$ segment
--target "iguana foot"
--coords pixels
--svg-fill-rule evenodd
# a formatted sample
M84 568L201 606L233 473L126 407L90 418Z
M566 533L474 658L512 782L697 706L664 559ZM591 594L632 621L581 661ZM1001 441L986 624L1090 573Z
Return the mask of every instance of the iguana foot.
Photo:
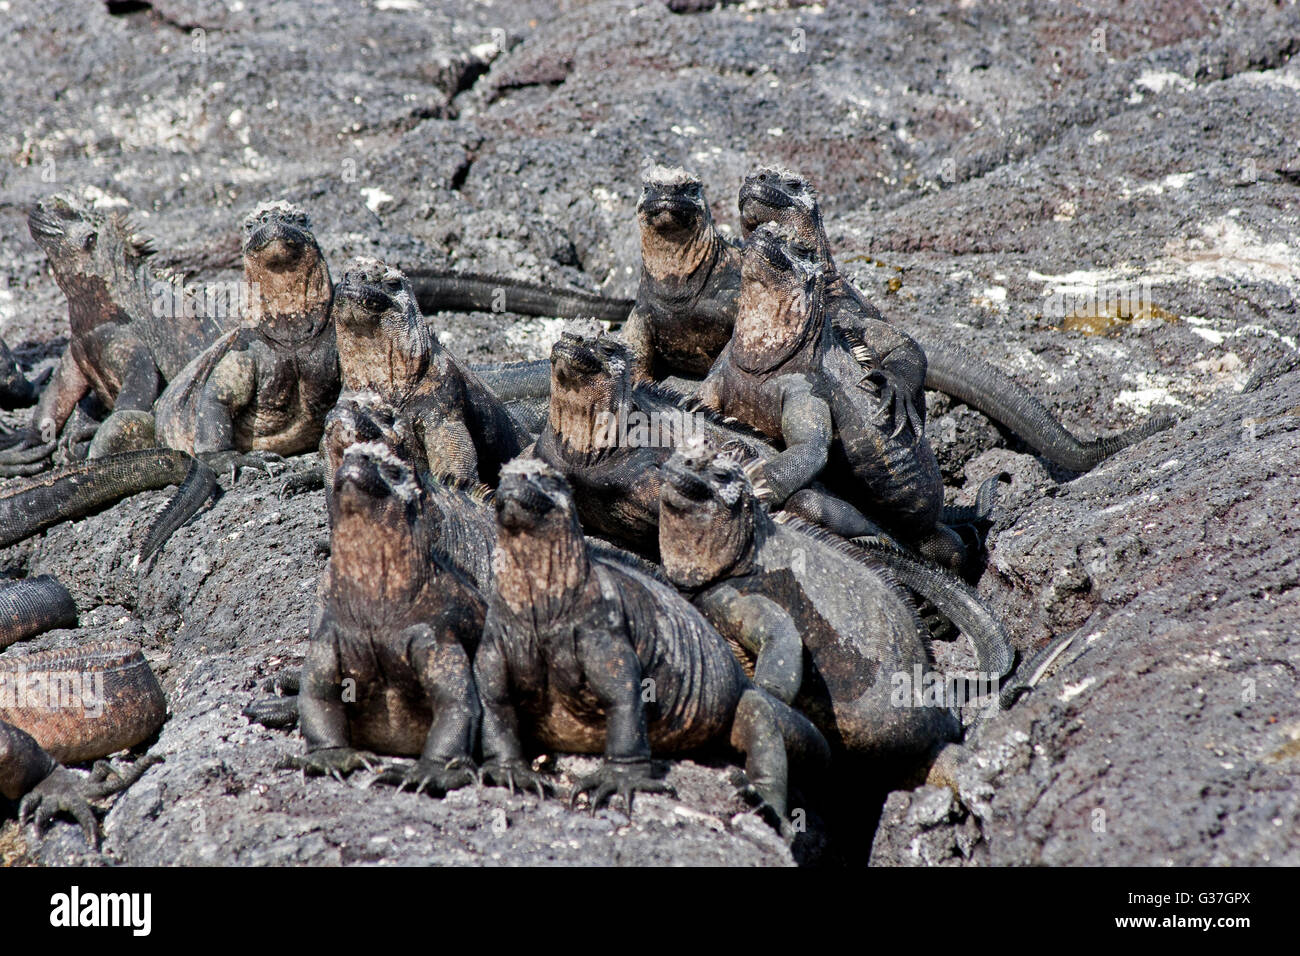
M284 460L280 455L268 452L241 452L233 450L204 453L195 455L219 474L229 472L232 486L237 482L240 469L251 468L259 470L271 477L275 477L275 471L271 465L283 464Z
M431 795L440 796L452 790L471 785L478 780L472 764L467 758L457 757L446 761L421 759L409 767L388 767L375 778L375 782L394 785L400 790L410 788L417 794L427 792Z
M653 776L650 762L616 763L606 761L596 773L580 778L571 794L570 807L575 808L579 797L586 795L589 809L593 813L617 794L622 796L626 812L631 816L634 792L659 793L675 797L676 790L664 781Z
M0 452L0 477L9 477L34 474L51 466L56 442L43 442L39 433L31 429L27 429L19 433L19 440Z
M160 755L147 754L137 760L123 771L116 765L106 760L97 761L92 768L89 780L83 789L88 798L97 799L122 792L138 781L148 769L164 761Z
M32 822L37 839L43 839L46 830L58 814L65 813L71 816L81 827L87 843L94 849L99 849L100 836L98 823L82 789L81 781L66 769L58 767L24 796L19 807L19 819L21 826Z
M523 760L503 760L501 761L490 761L481 768L482 776L485 783L508 788L513 793L524 790L535 790L540 800L554 793L554 783L545 776L535 771Z
M243 716L270 729L287 730L297 726L299 718L298 700L295 694L287 696L267 696L254 699L241 712Z
M300 471L296 471L286 475L279 494L282 499L287 495L296 494L308 491L318 490L324 487L324 470L320 467L314 466Z
M751 782L747 774L741 768L734 768L731 778L732 785L736 787L735 795L751 807L753 813L778 832L787 843L793 843L796 832L782 810L768 800L763 788Z
M347 775L357 770L377 770L381 767L378 758L373 754L348 747L334 747L317 750L302 756L289 757L288 766L302 770L305 776L329 776L340 781Z
M923 417L908 392L907 386L896 377L892 371L884 368L878 368L866 373L861 384L870 384L876 390L878 403L876 424L883 429L893 428L889 436L892 440L899 436L905 428L910 427L914 436L924 435Z

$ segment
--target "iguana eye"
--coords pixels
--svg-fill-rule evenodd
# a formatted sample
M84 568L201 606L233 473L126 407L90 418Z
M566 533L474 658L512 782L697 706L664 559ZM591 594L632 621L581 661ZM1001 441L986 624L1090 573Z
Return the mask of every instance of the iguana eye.
M97 242L97 232L92 231L86 235L82 242L83 249L87 252L93 251Z
M383 283L384 288L388 291L394 292L398 292L402 289L402 284L400 280L396 278L386 278Z

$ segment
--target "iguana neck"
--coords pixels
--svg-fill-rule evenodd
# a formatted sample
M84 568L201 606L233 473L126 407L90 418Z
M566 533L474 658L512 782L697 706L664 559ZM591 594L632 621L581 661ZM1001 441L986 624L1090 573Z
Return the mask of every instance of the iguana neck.
M626 420L633 407L633 390L629 375L599 379L593 378L577 389L567 387L553 380L549 417L549 424L557 439L557 447L571 460L591 463L602 459L617 448L618 423Z
M733 339L732 353L741 369L755 374L768 373L799 358L815 365L829 346L829 325L825 322L822 290L817 287L802 293L792 293L764 282L747 282L742 286Z
M279 272L268 269L246 269L246 280L252 284L253 305L247 318L270 343L286 347L293 347L318 337L328 323L332 294L332 288L327 266L319 256L313 264L305 269Z
M549 534L500 530L492 562L496 592L513 615L530 621L535 631L543 631L553 621L566 615L581 602L589 582L591 566L584 539L575 523L567 533Z
M726 243L710 219L685 241L666 238L653 229L641 229L642 270L641 285L655 298L677 301L695 298L703 289L726 248Z
M355 335L340 324L336 329L339 357L344 386L352 391L373 390L390 400L403 396L430 374L442 379L450 361L449 357L423 329L410 329L394 335L381 326L366 335Z
M422 602L428 590L435 585L426 547L421 543L426 537L420 527L392 528L367 516L343 513L337 516L331 530L331 554L325 588L328 597L337 607L354 610L359 623L395 616Z

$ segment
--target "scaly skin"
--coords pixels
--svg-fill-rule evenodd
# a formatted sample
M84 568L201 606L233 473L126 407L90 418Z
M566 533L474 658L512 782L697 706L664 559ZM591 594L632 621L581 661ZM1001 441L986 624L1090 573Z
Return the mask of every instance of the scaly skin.
M779 456L764 466L764 477L776 506L820 476L831 491L855 506L905 542L948 567L960 567L965 553L959 538L939 523L942 513L942 486L938 468L923 431L904 420L901 428L880 414L880 392L870 372L825 321L824 273L792 230L767 224L755 230L745 250L742 289L735 333L701 388L702 404L739 420L785 445Z
M98 845L98 827L87 801L119 791L135 781L154 761L147 757L138 761L125 776L100 765L86 783L59 765L92 760L138 744L152 736L166 719L166 702L161 688L137 646L117 641L11 657L0 657L0 795L21 801L19 812L22 821L34 820L38 837L57 813L68 812L80 823L90 844ZM47 694L50 686L65 687L58 707L50 708ZM47 689L37 698L37 686ZM76 679L75 685L59 682Z
M614 794L621 794L630 813L634 792L664 792L668 787L651 772L651 754L669 755L727 743L746 754L746 770L753 793L781 821L787 814L788 765L810 760L822 764L828 756L825 740L804 717L749 681L721 636L673 589L633 570L592 555L581 532L572 494L562 478L544 463L522 459L506 468L495 501L499 527L494 563L496 575L483 637L473 665L484 708L482 745L486 780L497 785L548 788L548 782L529 768L526 746L532 744L550 751L605 754L601 771L579 782L572 799L587 794L593 811Z
M37 399L38 389L21 372L14 357L4 341L0 339L0 409L11 409L29 406Z
M668 574L753 669L755 683L809 716L835 748L860 756L902 763L919 760L961 735L956 713L947 708L897 704L894 675L912 676L914 666L931 667L926 635L905 592L886 570L869 567L838 539L816 537L770 519L737 459L698 444L677 453L665 464L660 519L660 547Z
M518 455L532 441L526 430L515 420L502 402L442 346L422 319L409 281L402 273L368 257L352 262L335 290L333 310L344 391L327 419L321 449L328 474L333 475L348 441L347 435L358 427L352 419L362 412L357 404L379 404L391 411L392 429L406 440L403 455L421 473L449 476L465 481L495 483L501 466Z
M285 202L262 204L246 217L243 226L244 277L252 300L242 327L224 335L176 375L157 402L157 433L164 445L202 455L230 451L294 455L314 449L320 441L325 417L339 396L340 374L334 327L330 314L332 290L328 269L305 212Z
M0 585L0 650L16 642L54 628L76 626L78 621L76 607L67 589L53 577L43 575Z
M1113 436L1088 441L1079 439L1064 428L1042 404L1014 380L965 351L954 350L931 343L922 347L901 331L885 323L879 312L838 270L828 242L815 189L804 176L778 167L760 167L746 179L738 198L745 235L762 223L779 223L794 229L802 242L817 249L817 259L827 271L827 312L834 326L850 334L866 353L868 362L878 371L884 397L893 402L893 414L924 421L923 386L952 396L1013 431L1047 459L1071 471L1087 471L1113 453L1174 424L1172 417L1159 414L1140 426Z
M481 712L471 673L471 655L483 628L484 600L476 589L435 554L421 489L407 466L380 444L348 448L333 479L331 506L331 555L320 590L321 605L303 667L298 704L307 753L293 762L307 773L337 776L378 765L370 751L419 758L410 769L388 768L379 779L436 795L474 782L472 751Z
M6 547L61 521L77 519L133 494L174 484L180 486L176 495L152 525L140 550L141 560L146 560L211 496L216 486L215 475L204 462L175 449L153 449L123 453L89 461L77 462L16 485L0 489L0 547Z

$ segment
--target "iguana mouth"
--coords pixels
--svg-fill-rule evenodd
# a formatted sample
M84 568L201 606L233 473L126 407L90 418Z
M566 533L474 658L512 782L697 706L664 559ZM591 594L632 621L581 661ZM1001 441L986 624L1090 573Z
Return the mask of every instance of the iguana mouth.
M503 478L494 499L494 503L500 527L514 531L525 531L536 526L539 521L555 507L553 500L542 490L534 486L526 476L510 475Z
M679 510L683 510L696 503L707 500L713 495L713 489L709 482L697 474L688 466L680 462L675 457L668 460L661 468L665 481L661 493L663 503L668 504Z
M684 187L677 187L670 189L645 189L638 203L638 216L654 229L692 227L701 212L697 200L700 188L697 183Z
M566 333L552 347L552 362L557 378L565 385L577 384L589 376L604 370L604 366L592 343L572 334Z
M739 194L738 202L743 228L747 234L764 222L768 221L779 211L794 206L794 200L782 190L752 176L746 179Z
M396 308L396 302L387 291L353 273L346 273L335 289L335 299L341 302L354 303L367 313L369 318L373 319L383 313Z
M62 223L72 216L66 216L57 211L50 209L46 201L42 200L33 208L28 217L29 231L36 241L62 238L66 234Z
M244 256L256 255L265 267L282 269L296 266L310 247L314 247L315 241L313 237L296 226L282 220L272 220L252 233L244 244Z

